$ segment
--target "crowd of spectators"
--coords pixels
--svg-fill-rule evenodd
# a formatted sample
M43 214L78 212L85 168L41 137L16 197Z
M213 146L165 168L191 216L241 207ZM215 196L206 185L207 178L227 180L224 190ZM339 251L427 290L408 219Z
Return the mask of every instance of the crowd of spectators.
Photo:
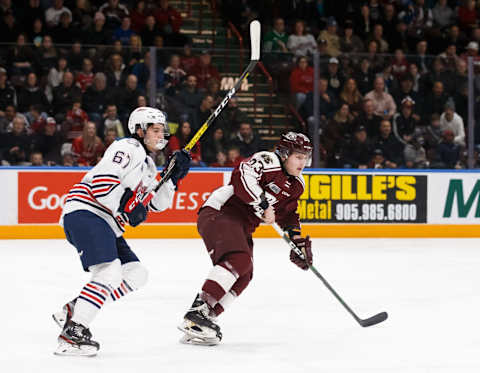
M170 153L185 146L221 99L219 71L212 63L211 50L194 51L189 38L181 33L182 15L165 0L151 1L87 0L28 0L22 1L0 0L0 160L3 165L68 165L91 166L97 163L110 143L116 139L128 135L127 122L131 111L150 102L149 89L151 70L150 46L156 46L156 93L155 102L167 112L171 127L178 130L170 139L167 149L155 159L160 166ZM237 106L234 98L217 121L192 152L192 166L233 166L260 149L260 142L248 118Z
M247 33L249 20L260 18L263 25L263 61L274 77L277 92L291 97L294 105L307 124L306 133L320 138L323 167L365 167L465 168L466 125L468 108L467 81L467 57L473 57L475 72L480 68L478 15L480 3L472 0L339 0L253 1L217 0L223 19L232 21L241 32ZM20 1L0 0L0 159L2 164L95 165L113 139L128 135L126 124L130 111L150 102L148 86L154 84L158 93L157 106L165 108L176 131L165 152L156 158L160 166L169 153L185 145L221 100L220 77L209 50L197 51L181 31L182 15L166 0L26 0ZM232 166L263 147L246 114L239 109L237 100L233 99L193 151L192 166ZM320 132L313 133L314 84L319 90ZM320 79L315 83L312 55L317 50L320 55ZM155 82L149 81L152 70L149 46L156 46ZM475 90L480 91L480 79L475 74ZM480 108L475 99L475 115L480 119ZM480 131L474 142L480 144Z
M467 59L471 56L473 60L475 93L474 110L477 123L480 118L480 105L476 97L480 89L480 57L479 53L480 33L480 2L471 0L400 0L336 1L317 0L292 2L281 1L282 6L276 8L270 30L265 33L263 45L265 63L276 79L278 90L290 95L294 105L307 124L310 136L319 136L322 147L322 166L340 168L346 167L409 168L465 168L466 127L468 116L468 86ZM268 8L247 0L248 6L234 18L239 28L244 29L250 18L261 16L268 21ZM314 118L313 113L314 102L313 89L316 83L319 93L320 133L313 133ZM320 55L319 81L314 83L313 55L316 50ZM480 126L476 125L474 142L480 150Z

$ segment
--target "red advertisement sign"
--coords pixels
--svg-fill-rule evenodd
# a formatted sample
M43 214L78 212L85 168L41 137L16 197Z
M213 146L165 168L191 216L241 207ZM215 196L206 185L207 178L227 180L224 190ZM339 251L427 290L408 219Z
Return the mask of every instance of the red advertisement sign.
M80 181L85 172L29 172L19 171L18 176L18 224L54 223L58 222L67 194L72 185ZM191 223L196 222L196 216L199 208L212 191L223 184L223 172L190 172L182 182L169 208L161 213L150 213L147 222L154 223Z

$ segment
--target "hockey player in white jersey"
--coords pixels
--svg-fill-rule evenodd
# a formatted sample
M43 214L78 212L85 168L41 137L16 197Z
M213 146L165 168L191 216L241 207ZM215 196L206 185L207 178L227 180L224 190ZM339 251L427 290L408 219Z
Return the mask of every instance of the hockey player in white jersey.
M175 165L171 179L164 183L146 207L141 202L158 184L155 163L146 153L163 149L168 142L169 130L164 113L156 108L142 107L132 111L127 125L132 137L118 140L111 144L98 164L88 172L80 182L72 187L67 196L60 222L63 226L68 242L75 246L80 257L84 270L91 272L91 278L74 300L66 304L61 311L52 316L63 330L58 338L59 345L55 353L59 355L78 355L91 356L96 354L99 349L99 343L93 340L89 327L100 310L106 303L115 301L143 286L147 280L147 271L122 237L125 223L134 227L146 220L148 210L163 211L171 204L178 181L188 173L190 161L188 153L180 151L173 154Z

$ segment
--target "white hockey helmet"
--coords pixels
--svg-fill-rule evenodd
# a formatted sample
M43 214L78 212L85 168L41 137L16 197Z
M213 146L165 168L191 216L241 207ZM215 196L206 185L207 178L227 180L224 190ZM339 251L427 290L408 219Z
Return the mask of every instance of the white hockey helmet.
M129 117L128 126L129 131L133 136L140 127L145 133L149 125L156 124L162 124L164 127L164 139L160 141L156 146L157 150L161 150L167 145L170 132L168 124L165 113L158 109L150 107L139 107L132 112Z

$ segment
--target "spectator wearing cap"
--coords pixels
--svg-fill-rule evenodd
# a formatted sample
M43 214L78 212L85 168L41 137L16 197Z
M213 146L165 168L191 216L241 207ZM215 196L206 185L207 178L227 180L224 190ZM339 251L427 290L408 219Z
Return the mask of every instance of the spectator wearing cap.
M368 165L368 168L375 169L382 169L387 168L385 163L385 159L384 154L382 149L378 148L377 148L373 150L372 155L372 156Z
M101 140L96 134L96 127L94 122L86 122L83 128L82 135L74 139L72 143L72 150L75 157L79 166L93 166L98 163L102 156L105 150L104 144Z
M371 66L370 60L367 58L362 58L356 70L354 71L353 76L356 82L357 82L358 88L361 94L364 95L372 90L375 74Z
M314 37L310 34L305 33L305 23L300 20L296 20L294 28L294 33L289 36L287 43L287 48L293 53L296 58L313 54L317 47Z
M432 166L432 168L439 168L458 169L462 168L460 161L460 155L461 149L459 144L454 141L455 136L452 130L447 129L443 131L443 141L437 146L436 151L437 158L435 163Z
M51 29L51 33L56 44L71 44L75 40L82 40L82 31L74 26L72 24L72 17L71 13L63 12L60 16L60 21L57 26L56 26ZM65 46L62 47L65 48Z
M240 124L239 129L231 143L234 146L238 147L240 151L240 155L244 158L248 158L249 157L260 150L260 139L253 129L251 124L249 122L245 122Z
M297 61L297 67L293 69L290 75L290 89L291 93L295 96L295 101L297 109L301 107L305 101L307 93L313 91L313 76L314 74L313 69L308 63L308 59L305 57L300 57Z
M62 83L53 90L53 99L52 104L53 110L57 118L56 117L57 122L62 122L65 116L67 111L71 108L74 102L78 102L81 97L81 90L74 83L74 78L72 73L67 71L63 75L63 79Z
M12 130L1 136L0 151L3 156L3 159L10 165L20 165L27 160L30 154L31 143L32 139L27 133L25 119L17 115L13 120Z
M475 65L479 65L480 63L479 49L479 45L476 41L473 41L469 42L466 48L466 52L460 57L466 62L468 61L468 57L472 57Z
M412 140L415 133L416 128L419 123L419 117L414 115L414 111L415 103L411 97L407 96L402 100L400 108L400 112L394 115L392 121L393 132L398 141L404 144L404 145L408 143Z
M318 39L323 39L327 41L327 54L333 57L337 57L341 54L340 47L340 38L337 33L337 22L334 17L329 17L327 20L327 26L325 31L320 32Z
M7 80L7 73L6 68L0 67L0 116L3 116L5 110L8 105L16 105L17 101L16 93L15 89L11 86Z
M98 11L103 13L106 18L106 25L107 29L113 30L120 26L121 21L124 17L130 15L127 7L119 2L119 0L109 0L103 4L98 10Z
M419 103L419 95L413 89L413 79L409 73L405 74L400 80L398 88L392 93L397 107L401 107L403 101L407 96L414 102L415 102L418 107Z
M54 0L53 2L53 6L52 6L45 11L45 20L47 24L48 27L51 28L58 26L60 22L60 18L63 13L67 13L70 17L71 20L72 15L71 10L64 6L64 1L62 0Z
M366 94L365 98L369 99L373 102L375 114L382 117L386 119L390 119L396 111L396 105L392 97L389 93L385 92L385 85L383 77L376 77L374 83L374 89Z
M205 90L208 79L214 78L220 81L221 79L220 75L216 67L212 65L211 60L211 53L207 50L203 50L196 63L189 73L190 74L196 76L197 80L197 86L199 90Z
M335 95L337 98L345 81L345 79L339 67L339 61L336 57L332 57L328 60L327 69L325 76L326 80L327 78L328 83L328 87Z
M370 160L372 149L371 143L368 138L367 131L364 126L359 126L355 129L352 140L348 142L344 149L343 160L344 164L343 167L348 168L360 168L364 169L367 168Z
M94 15L92 24L89 31L85 34L89 44L98 45L107 45L111 43L112 38L105 26L106 20L105 16L101 11L97 11Z
M129 16L126 16L122 18L121 24L114 32L113 36L113 40L119 40L124 46L129 45L131 36L135 34L133 30L131 28L131 20Z
M354 34L354 27L352 21L346 20L344 28L344 35L340 39L339 44L340 42L340 50L341 54L350 53L354 54L364 52L364 46L362 41L358 35Z
M453 132L454 138L454 143L461 146L465 146L465 131L463 119L455 112L455 104L451 98L446 102L444 111L440 117L440 126L442 131L449 130Z
M377 149L381 149L385 158L385 164L386 168L397 168L402 165L404 160L403 155L404 146L395 136L392 132L392 127L390 121L384 119L380 124L379 136L376 139L373 146Z
M52 117L48 117L45 122L44 127L40 131L35 133L32 140L33 144L33 150L38 151L43 155L43 159L50 165L60 164L61 160L60 151L62 144L62 138L61 134L57 130L57 125L55 119Z
M40 88L37 83L37 78L36 74L32 72L28 74L25 86L20 89L18 96L18 111L23 113L27 112L32 105L39 105L43 111L47 111L50 105L44 92Z
M165 35L167 36L167 41L169 46L183 46L187 40L184 36L180 34L180 28L182 24L182 18L180 14L174 7L170 6L168 0L159 0L159 7L155 10L153 14L156 19L159 30Z

